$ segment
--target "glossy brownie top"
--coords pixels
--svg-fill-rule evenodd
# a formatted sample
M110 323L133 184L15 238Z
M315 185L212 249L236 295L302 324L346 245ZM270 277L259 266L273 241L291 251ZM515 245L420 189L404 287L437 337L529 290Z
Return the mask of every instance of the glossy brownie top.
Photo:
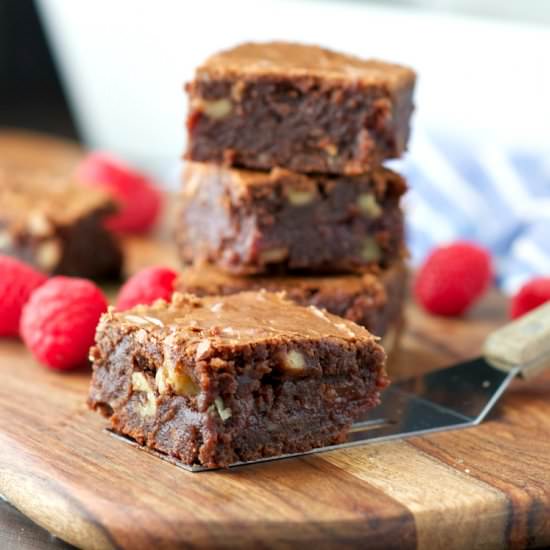
M372 59L366 60L357 57L336 52L316 46L283 42L269 42L267 43L245 43L211 56L196 71L197 79L271 76L276 77L311 77L331 80L361 82L368 85L382 85L392 89L415 83L415 72L407 67Z
M122 312L111 310L102 317L98 330L102 332L112 323L129 331L144 329L167 338L175 345L196 346L195 358L200 359L207 356L211 347L235 346L294 341L321 341L328 338L350 343L360 341L364 344L378 340L365 329L354 323L328 313L313 306L305 307L296 305L281 294L261 290L256 292L244 292L227 296L212 296L199 298L190 294L175 293L170 304L160 300L149 306L141 306Z
M47 220L60 225L69 224L97 210L114 211L115 206L109 195L97 189L82 186L66 177L43 171L17 169L6 167L0 167L0 206L2 221L30 224L30 231L39 232L41 224Z

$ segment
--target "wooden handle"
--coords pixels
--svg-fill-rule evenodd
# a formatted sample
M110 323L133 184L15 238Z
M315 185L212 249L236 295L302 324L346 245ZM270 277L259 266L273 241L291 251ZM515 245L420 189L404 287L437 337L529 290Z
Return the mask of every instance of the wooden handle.
M521 377L530 378L550 366L550 302L549 302L492 333L484 343L483 354L488 361L497 368L508 371L515 367L521 367Z

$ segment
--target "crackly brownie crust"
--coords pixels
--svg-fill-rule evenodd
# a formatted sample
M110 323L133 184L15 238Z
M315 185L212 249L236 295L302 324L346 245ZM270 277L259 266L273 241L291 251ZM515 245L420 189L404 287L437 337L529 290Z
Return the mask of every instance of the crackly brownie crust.
M385 159L400 156L405 149L409 135L409 122L413 107L412 97L416 74L406 67L374 60L364 60L313 46L280 42L243 44L210 57L196 72L194 80L186 86L190 102L187 124L189 136L186 158L190 160L212 162L252 169L268 169L279 166L298 172L312 172L358 174L377 166Z
M187 264L211 262L227 272L246 274L302 270L312 272L352 272L385 268L402 258L405 253L403 217L399 201L406 188L403 177L383 167L359 176L304 175L277 168L267 173L232 169L201 163L188 163L184 171L180 211L177 219L176 236L181 259Z
M227 466L233 463L303 451L343 441L354 419L379 402L379 391L388 384L384 368L385 354L375 338L363 328L313 307L299 307L278 294L260 291L236 294L232 296L199 298L176 293L170 305L162 302L119 313L111 311L103 316L97 329L96 344L90 355L93 365L93 377L89 397L89 405L110 418L112 429L144 445L190 464L200 464L210 467Z
M47 273L101 279L118 277L121 271L122 255L119 245L113 235L104 228L105 218L117 210L109 196L98 190L81 187L65 178L41 171L0 166L0 253L16 257Z
M217 295L228 295L245 291L264 289L273 292L284 292L289 299L302 306L312 305L361 325L377 336L384 337L388 329L397 326L401 320L408 276L407 270L403 264L399 264L379 274L358 274L319 276L296 275L282 276L235 276L224 272L211 265L187 268L181 272L174 284L175 290L200 296Z

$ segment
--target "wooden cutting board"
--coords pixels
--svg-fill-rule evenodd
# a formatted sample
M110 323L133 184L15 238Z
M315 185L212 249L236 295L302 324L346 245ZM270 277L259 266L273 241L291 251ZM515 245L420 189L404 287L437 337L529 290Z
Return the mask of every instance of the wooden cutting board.
M0 492L26 515L66 541L85 548L161 549L175 547L291 547L306 543L321 547L464 549L537 546L550 545L550 374L533 381L514 383L488 421L478 427L399 442L382 443L320 455L206 473L189 473L107 435L104 420L84 406L90 373L85 371L62 375L45 370L36 363L18 341L1 340L0 345ZM424 371L477 354L486 334L505 320L505 300L493 293L465 320L443 320L427 316L409 304L407 326L398 351L393 357L389 369L394 378ZM156 262L175 263L171 246L164 242L134 239L126 242L130 271Z

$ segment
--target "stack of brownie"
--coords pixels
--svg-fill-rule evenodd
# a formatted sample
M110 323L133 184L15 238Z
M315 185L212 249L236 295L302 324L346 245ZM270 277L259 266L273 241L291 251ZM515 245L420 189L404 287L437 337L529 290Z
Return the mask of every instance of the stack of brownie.
M387 335L400 319L405 284L403 220L399 202L407 186L400 176L380 166L381 160L401 154L407 141L414 73L402 67L340 55L315 47L275 43L244 45L212 57L199 70L190 86L189 143L177 232L180 255L188 267L181 273L172 300L103 315L90 356L94 371L88 404L108 417L113 431L192 467L217 467L295 453L345 442L353 422L379 403L379 393L387 384L385 354L376 337L352 321L365 325L373 334Z
M407 186L401 176L381 166L383 160L399 156L406 149L415 75L409 68L378 61L360 59L311 46L276 42L260 44L244 44L213 56L196 70L195 78L187 87L189 98L187 165L183 176L182 207L178 218L177 239L181 258L188 266L177 283L178 290L198 295L227 294L254 289L285 290L290 298L302 305L314 305L366 326L374 335L385 336L400 324L406 278L403 216L399 202Z

